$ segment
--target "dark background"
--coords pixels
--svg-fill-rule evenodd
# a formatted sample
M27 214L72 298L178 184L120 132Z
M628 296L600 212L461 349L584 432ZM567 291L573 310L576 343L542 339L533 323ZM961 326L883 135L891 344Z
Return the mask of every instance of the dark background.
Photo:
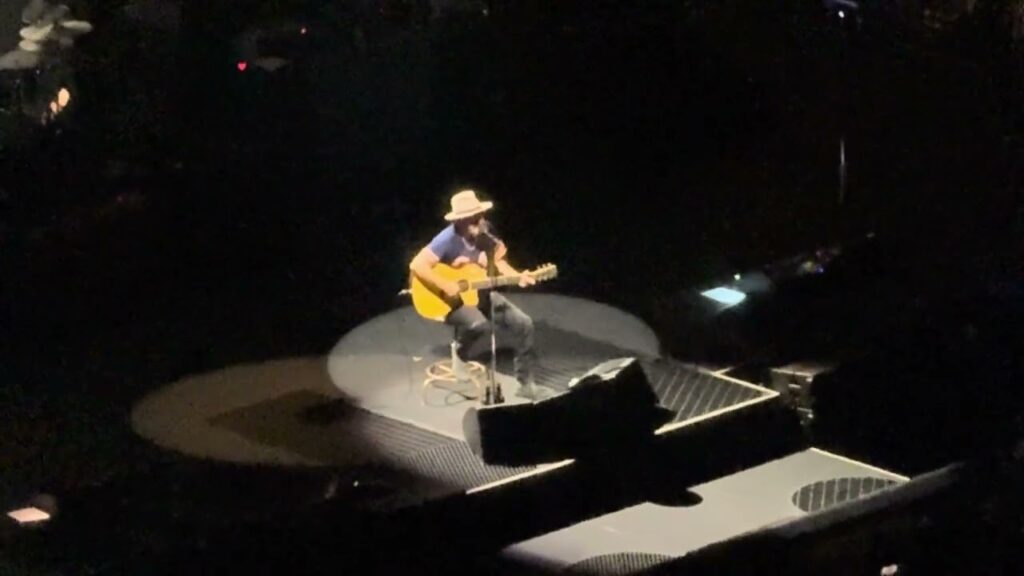
M998 3L986 2L938 31L922 25L920 6L862 13L859 26L812 2L777 3L595 2L491 4L488 17L468 7L429 18L410 3L189 3L176 27L129 18L118 1L73 7L97 27L66 57L76 84L73 107L58 128L39 129L8 122L2 165L4 327L0 365L3 418L0 501L40 488L66 491L131 477L170 455L153 453L126 430L127 411L140 394L180 377L247 361L326 352L346 331L401 302L409 257L438 230L451 192L469 186L496 203L494 215L520 268L556 262L561 277L543 288L613 304L644 318L663 335L667 350L685 357L687 349L671 339L679 294L795 253L876 234L893 266L871 280L890 299L886 308L852 296L837 311L868 322L926 294L928 327L948 326L959 302L996 323L1001 315L964 296L1020 265L1020 60ZM274 74L250 66L240 73L234 39L251 26L269 30L268 50L291 60ZM840 139L846 144L847 186L840 197L838 166ZM183 464L196 479L207 472L200 464Z

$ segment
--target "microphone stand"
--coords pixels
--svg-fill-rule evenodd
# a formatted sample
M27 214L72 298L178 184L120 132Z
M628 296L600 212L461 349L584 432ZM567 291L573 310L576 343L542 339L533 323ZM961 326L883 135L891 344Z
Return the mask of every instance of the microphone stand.
M485 392L483 405L501 404L505 402L500 384L496 381L496 359L497 353L496 346L495 305L493 297L495 286L491 286L488 296L489 306L491 356L489 380L489 384ZM488 277L492 280L498 276L494 258L496 251L496 244L492 238L486 251L487 257L487 267Z

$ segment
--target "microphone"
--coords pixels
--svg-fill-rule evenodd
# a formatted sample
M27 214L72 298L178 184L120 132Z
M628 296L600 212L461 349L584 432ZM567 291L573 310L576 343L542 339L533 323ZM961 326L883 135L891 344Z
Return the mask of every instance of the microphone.
M476 239L476 247L482 250L487 251L495 249L499 241L492 233L490 224L486 221L482 221Z

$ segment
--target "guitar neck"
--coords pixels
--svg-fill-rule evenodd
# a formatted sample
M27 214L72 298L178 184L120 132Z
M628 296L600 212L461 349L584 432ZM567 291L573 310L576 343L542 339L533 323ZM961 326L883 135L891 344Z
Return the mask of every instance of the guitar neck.
M512 275L505 275L489 278L479 280L475 280L470 283L470 288L474 290L488 289L498 287L518 284L522 275L523 274L514 274Z

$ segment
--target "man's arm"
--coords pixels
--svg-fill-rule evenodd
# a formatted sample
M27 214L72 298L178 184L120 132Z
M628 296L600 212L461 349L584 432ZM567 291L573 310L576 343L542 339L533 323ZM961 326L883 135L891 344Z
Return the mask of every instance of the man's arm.
M506 260L507 248L504 242L499 240L495 248L495 264L498 272L504 275L512 275L520 273Z
M519 284L525 286L533 284L536 282L534 278L528 274L522 273L509 264L506 258L507 252L507 248L503 242L499 241L495 251L495 265L499 273L503 275L512 275L523 274Z
M422 281L444 292L449 296L454 296L458 294L459 290L458 283L443 278L432 269L439 262L440 258L429 249L431 248L424 246L410 263L409 267L410 271L414 274Z

